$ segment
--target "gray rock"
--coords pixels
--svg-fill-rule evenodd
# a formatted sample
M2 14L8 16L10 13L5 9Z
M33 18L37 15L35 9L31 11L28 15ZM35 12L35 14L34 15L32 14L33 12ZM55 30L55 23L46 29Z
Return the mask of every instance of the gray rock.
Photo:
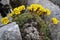
M57 36L57 40L60 40L60 31Z
M12 23L11 23L0 28L0 40L22 40L20 30L19 32L19 28L18 25L14 22Z
M60 0L49 0L51 1L55 4L60 6Z
M34 40L39 40L40 36L39 37L39 33L35 27L27 27L29 28L25 28L24 31L25 32L27 33L25 37L26 39L31 40L31 39Z
M10 3L10 0L1 0L1 3L5 5Z
M32 24L33 22L30 23L25 23L22 29L23 29L23 34L22 35L23 35L23 40L40 40L40 36L38 31L37 28L34 27L33 24ZM34 23L35 23L35 22Z

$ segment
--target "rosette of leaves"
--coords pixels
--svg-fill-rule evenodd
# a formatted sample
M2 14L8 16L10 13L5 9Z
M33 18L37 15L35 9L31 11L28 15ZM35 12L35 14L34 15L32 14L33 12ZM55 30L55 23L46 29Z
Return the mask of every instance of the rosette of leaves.
M35 21L33 22L38 22L36 23L38 24L33 26L36 27L39 32L40 36L43 40L51 40L50 36L50 32L48 28L48 26L41 18L40 16L39 18L39 16L35 14L33 15L29 13L26 13L22 14L14 18L13 17L13 21L15 21L19 26L22 31L23 26L25 23L29 23Z

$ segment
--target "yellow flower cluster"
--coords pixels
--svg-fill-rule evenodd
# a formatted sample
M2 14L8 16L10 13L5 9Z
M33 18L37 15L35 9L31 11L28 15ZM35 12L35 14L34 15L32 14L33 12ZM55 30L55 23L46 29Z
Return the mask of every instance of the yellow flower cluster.
M8 14L10 15L8 16L13 16L14 14L18 15L21 14L22 9L23 10L25 10L25 6L24 5L14 8L12 12Z
M37 4L32 4L28 7L27 8L27 9L33 11L31 10L36 11L39 7L41 11L42 9L43 11L43 7L41 5Z
M20 10L18 8L14 8L13 11L16 15L20 14Z
M32 4L26 8L28 9L26 10L30 10L28 11L33 12L39 15L43 15L42 16L46 14L47 15L49 16L51 13L52 12L48 9L47 8L45 9L42 5L38 4ZM13 17L14 15L18 15L21 14L22 9L23 10L25 10L25 6L24 5L14 8L12 12L8 14L10 15L7 15ZM9 22L9 21L8 17L5 17L1 19L2 24L8 24ZM59 20L56 18L52 18L52 22L55 24L58 24Z
M52 12L48 9L45 9L42 5L38 4L33 4L27 7L27 9L31 11L33 11L40 15L45 14L49 16L51 13Z
M25 6L23 5L21 6L18 7L18 8L20 11L25 10Z
M46 14L49 16L51 13L49 9L46 9Z
M8 24L9 23L9 19L6 17L5 17L1 19L2 24Z
M13 10L10 14L9 12L9 16L13 17L14 13Z
M52 18L53 25L54 24L58 24L59 20L56 18Z
M25 6L24 5L14 8L12 12L8 14L10 15L7 15L12 17L14 15L19 15L23 9L24 10L25 10ZM2 24L8 24L9 22L9 21L8 17L5 17L1 19Z

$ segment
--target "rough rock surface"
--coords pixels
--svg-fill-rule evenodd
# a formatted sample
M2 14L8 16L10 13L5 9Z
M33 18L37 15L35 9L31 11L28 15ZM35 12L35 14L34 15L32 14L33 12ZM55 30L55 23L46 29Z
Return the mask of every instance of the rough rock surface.
M21 39L26 40L40 40L40 36L38 31L37 28L36 28L31 24L33 23L26 23L24 24L22 29L23 29L22 37L24 37Z
M10 0L1 0L0 2L4 5L11 3L10 2Z
M55 4L60 6L60 0L49 0L51 1Z
M20 30L19 32L19 28L18 25L14 22L12 23L11 23L7 25L0 28L0 40L22 40Z
M27 32L26 36L24 37L28 40L32 40L30 39L35 40L39 40L39 33L35 27L27 27L29 28L25 28L24 31Z
M60 10L59 6L56 5L51 2L52 1L46 0L41 1L43 0L29 0L28 2L28 6L29 5L33 3L38 3L42 5L46 8L49 8L51 10L51 14L50 19L53 17L55 17L60 20ZM52 26L50 28L52 40L60 40L60 24L59 26L60 22L59 24L55 26L56 25L51 24L50 26Z

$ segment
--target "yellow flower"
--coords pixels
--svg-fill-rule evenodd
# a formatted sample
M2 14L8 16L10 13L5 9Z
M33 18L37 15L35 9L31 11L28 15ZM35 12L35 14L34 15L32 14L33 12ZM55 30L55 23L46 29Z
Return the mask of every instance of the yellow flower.
M37 4L31 4L30 6L35 7L33 6L38 7L42 6L43 5Z
M18 15L19 13L20 15L20 10L18 8L14 8L13 12L14 10L14 14Z
M52 18L52 22L55 24L58 24L59 20L56 18Z
M14 12L12 12L8 14L10 15L8 16L11 16L11 18L14 14Z
M23 5L21 6L18 7L18 8L20 11L25 10L25 6Z
M38 4L31 4L30 6L30 10L32 7L33 11L37 11L35 10L39 9L39 11L44 11L44 7L42 5Z
M32 11L32 8L34 12L35 11L38 9L38 5L36 4L32 4L28 7L27 8L27 9Z
M48 9L46 9L46 15L48 15L48 17L51 13L52 12Z
M52 12L48 9L45 9L42 5L38 4L32 4L28 7L27 8L27 9L32 11L32 10L38 14L39 15L44 15L45 14L49 16L51 13Z
M32 7L30 6L28 7L27 8L27 9L32 11Z
M41 5L37 4L33 4L30 6L34 9L32 10L35 11L39 8L42 7Z
M5 17L1 19L2 24L8 24L9 22L8 18L6 17Z
M35 12L38 8L39 7L33 7L33 8Z

